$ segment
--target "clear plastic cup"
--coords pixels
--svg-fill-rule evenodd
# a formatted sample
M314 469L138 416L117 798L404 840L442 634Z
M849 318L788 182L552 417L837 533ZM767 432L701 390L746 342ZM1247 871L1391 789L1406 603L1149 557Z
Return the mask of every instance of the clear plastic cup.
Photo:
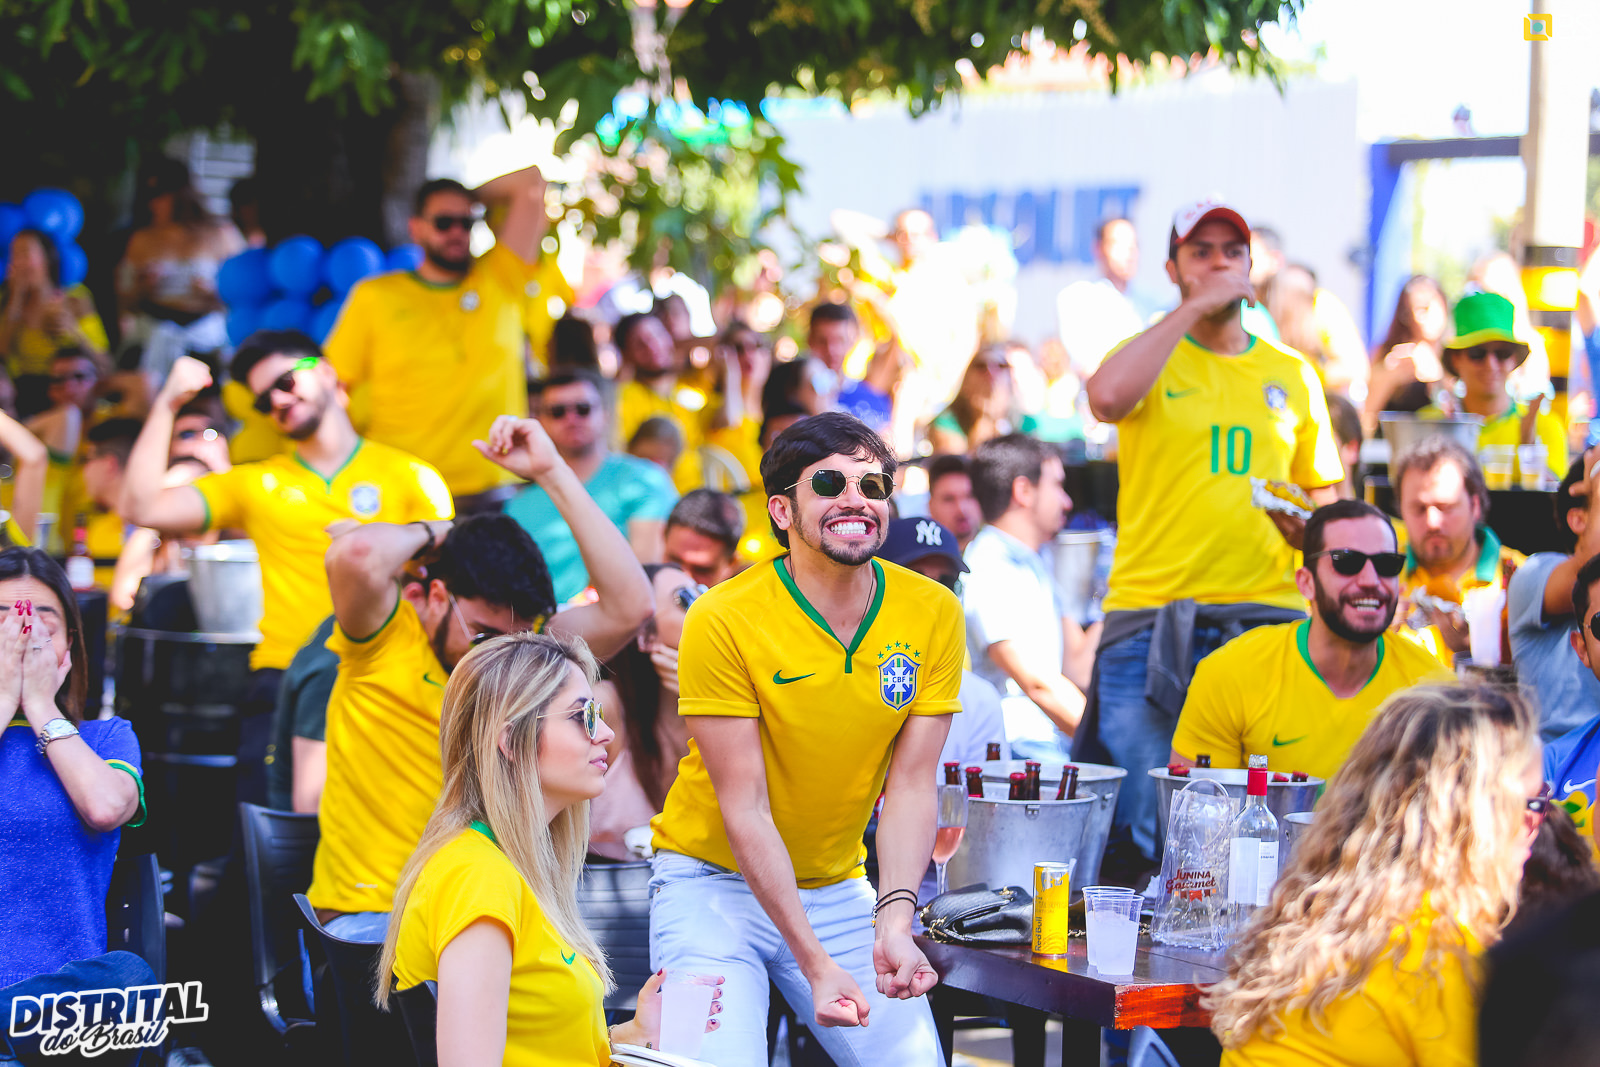
M1517 453L1518 483L1522 489L1535 491L1542 490L1546 483L1548 452L1547 446L1541 443L1518 445Z
M1517 446L1511 445L1489 445L1480 450L1480 460L1487 488L1493 490L1509 489L1512 485Z
M1110 975L1131 975L1134 969L1139 929L1139 917L1143 899L1131 890L1111 891L1114 887L1087 887L1084 891L1089 961L1100 973Z
M699 1055L719 977L681 972L668 971L661 987L661 1016L660 1051L695 1059Z

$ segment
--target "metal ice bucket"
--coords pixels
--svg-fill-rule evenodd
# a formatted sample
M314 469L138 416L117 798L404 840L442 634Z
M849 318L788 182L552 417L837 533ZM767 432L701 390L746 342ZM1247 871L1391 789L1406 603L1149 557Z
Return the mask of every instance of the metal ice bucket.
M1191 769L1189 776L1174 776L1164 767L1149 770L1148 774L1157 784L1159 815L1156 838L1158 853L1163 851L1174 794L1195 778L1209 778L1222 784L1230 795L1239 798L1242 804L1246 796L1248 770L1242 769ZM1312 777L1304 782L1275 782L1269 780L1267 806L1278 821L1281 829L1287 814L1311 811L1326 779Z
M182 553L190 571L189 592L201 632L219 634L247 634L257 630L263 611L262 579L256 548L251 540L235 540L185 548Z
M1477 456L1479 436L1484 425L1483 417L1468 414L1448 417L1423 419L1409 413L1399 412L1383 412L1380 417L1383 438L1389 443L1390 466L1402 455L1427 438L1440 435L1457 441L1473 455Z
M1280 846L1279 867L1280 871L1286 866L1298 841L1311 827L1315 813L1311 811L1299 811L1286 814L1280 820Z
M1096 583L1097 565L1100 554L1107 544L1107 531L1065 531L1058 534L1050 546L1054 576L1062 596L1066 615L1081 622L1087 617L1087 611L1097 595Z

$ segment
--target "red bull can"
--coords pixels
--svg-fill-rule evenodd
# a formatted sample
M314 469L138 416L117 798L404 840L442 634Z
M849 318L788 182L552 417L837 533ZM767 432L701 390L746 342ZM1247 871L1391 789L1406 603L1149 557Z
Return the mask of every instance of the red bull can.
M1034 890L1032 936L1032 950L1035 955L1048 958L1062 958L1068 955L1070 877L1073 864L1057 862L1043 862L1034 864Z

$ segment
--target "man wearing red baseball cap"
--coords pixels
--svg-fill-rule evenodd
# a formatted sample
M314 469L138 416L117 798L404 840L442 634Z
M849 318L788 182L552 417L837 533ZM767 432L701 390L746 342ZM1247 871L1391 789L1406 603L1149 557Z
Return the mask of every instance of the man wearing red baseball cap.
M1248 628L1304 618L1304 601L1294 585L1295 549L1304 524L1252 505L1253 480L1297 484L1318 504L1332 502L1343 471L1318 375L1299 354L1244 330L1240 305L1251 300L1249 226L1239 211L1213 197L1183 207L1173 219L1166 270L1183 297L1177 309L1112 352L1085 385L1093 415L1118 426L1119 530L1105 605L1107 613L1082 725L1074 737L1074 759L1111 763L1133 770L1119 798L1108 865L1130 874L1152 863L1157 806L1153 783L1141 772L1164 765L1194 667L1201 658Z

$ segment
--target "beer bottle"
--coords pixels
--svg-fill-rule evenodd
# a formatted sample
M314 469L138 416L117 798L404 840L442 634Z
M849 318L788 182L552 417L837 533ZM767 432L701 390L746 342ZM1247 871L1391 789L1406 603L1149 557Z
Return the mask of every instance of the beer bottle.
M1293 771L1290 776L1291 782L1304 783L1308 781L1308 773L1300 771Z
M959 762L952 761L943 763L944 771L944 785L958 786L962 784L960 775L961 769Z
M1036 761L1025 761L1025 773L1028 791L1025 800L1040 800L1040 784L1041 764Z
M1199 769L1211 769L1211 755L1203 753L1196 756L1195 767Z
M1027 799L1026 793L1027 789L1027 775L1023 772L1012 772L1009 776L1010 790L1008 800L1023 800Z
M968 766L965 772L968 798L982 798L984 794L982 778L982 768L978 766Z
M65 561L64 571L71 587L78 591L92 590L95 584L94 565L87 544L87 522L85 514L80 511L75 518L71 547Z
M1064 766L1056 798L1058 800L1069 800L1076 799L1078 779L1080 769L1076 766L1068 764Z
M998 742L988 742L985 761L997 761L1001 759L1001 744Z

